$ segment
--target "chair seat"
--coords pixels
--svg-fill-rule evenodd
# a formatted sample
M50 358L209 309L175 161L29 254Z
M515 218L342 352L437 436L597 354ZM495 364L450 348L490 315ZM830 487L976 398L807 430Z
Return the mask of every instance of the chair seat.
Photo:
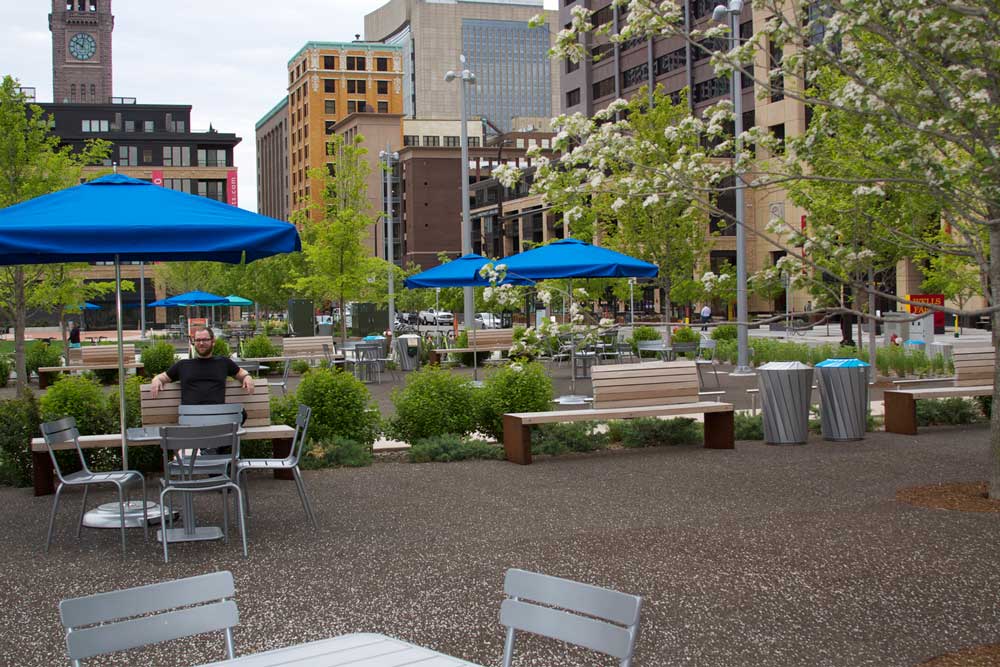
M168 482L162 479L160 481L162 488L168 488L179 490L210 490L224 487L235 483L228 475L220 474L194 479L172 479Z
M62 477L67 485L82 484L86 484L104 482L114 483L115 482L125 482L140 479L141 475L139 472L130 470L124 471L94 472L88 472L81 470Z
M262 458L258 459L243 459L238 462L238 470L255 469L286 469L294 467L296 465L295 461L290 458Z

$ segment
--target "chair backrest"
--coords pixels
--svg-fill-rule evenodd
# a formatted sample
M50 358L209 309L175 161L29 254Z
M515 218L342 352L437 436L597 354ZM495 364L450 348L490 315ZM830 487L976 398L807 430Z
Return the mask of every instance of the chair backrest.
M311 416L311 409L309 406L300 404L298 409L295 432L290 457L293 462L297 463L300 458L302 449L306 440L309 423Z
M239 454L238 422L230 422L196 426L177 426L163 427L160 432L160 442L163 458L164 481L169 486L178 480L189 481L197 474L203 474L196 463L201 449L212 449L230 447L230 470L236 470ZM183 459L178 459L174 454L179 450L186 450ZM174 459L177 463L174 469L169 464ZM172 475L175 470L179 477Z
M233 423L238 425L242 423L243 406L238 403L228 403L224 404L200 405L190 405L182 404L178 406L178 418L177 423L181 425L194 426Z
M692 361L674 362L649 362L632 364L597 366L592 369L592 380L595 408L617 408L666 405L670 404L698 402L699 381L696 364Z
M41 424L41 431L56 473L59 479L63 481L63 475L52 445L64 442L74 442L79 460L85 472L90 472L79 443L79 432L76 427L75 418L71 417L65 417L58 420Z
M117 345L99 345L95 346L88 346L80 348L81 359L82 365L100 365L117 363L118 358L117 349ZM123 351L124 362L127 364L135 363L136 356L134 344L123 344Z
M577 645L618 658L622 667L629 667L638 633L642 597L565 579L511 568L506 573L504 591L507 597L501 605L500 621L507 629L503 667L511 667L514 647L515 631L525 631Z
M382 352L382 345L377 342L372 343L359 343L354 346L356 359L363 361L370 361L380 359Z
M333 356L334 352L334 345L332 344L323 343L321 346L326 361L332 363L334 360Z
M141 385L141 414L143 426L152 426L177 424L181 392L180 383L175 382L165 385L156 398L152 398L151 385ZM267 378L255 378L255 394L247 394L240 383L232 379L227 380L226 393L226 404L239 404L247 411L246 427L267 426L271 425L269 392Z
M969 386L990 385L994 384L994 360L995 354L992 348L976 348L978 349L956 350L953 354L953 361L955 369L955 386Z
M240 623L234 596L233 576L227 571L220 572L61 601L59 606L62 623L67 630L66 641L68 655L75 667L79 666L81 660L96 656L140 647L207 632L224 631L226 640L226 656L231 659L235 657L232 629Z

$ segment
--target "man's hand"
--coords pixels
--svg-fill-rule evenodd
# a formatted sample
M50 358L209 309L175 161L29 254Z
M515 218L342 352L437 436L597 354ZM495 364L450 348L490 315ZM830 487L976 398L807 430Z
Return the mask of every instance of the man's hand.
M154 399L157 397L162 388L162 383L159 374L152 379L151 384L151 394Z
M243 379L242 385L245 391L249 394L253 394L255 389L254 379L248 372Z

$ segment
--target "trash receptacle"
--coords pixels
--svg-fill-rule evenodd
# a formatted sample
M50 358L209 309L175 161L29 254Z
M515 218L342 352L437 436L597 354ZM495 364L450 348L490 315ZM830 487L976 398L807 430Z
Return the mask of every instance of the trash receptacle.
M799 362L769 362L757 368L759 390L762 404L764 436L767 444L804 444L808 437L808 422L813 373L813 368Z
M420 365L420 336L413 334L406 334L398 337L395 343L396 355L401 369L405 371L410 371L418 369Z
M851 358L831 358L816 364L821 402L821 420L823 437L828 440L838 441L857 440L863 439L866 431L869 404L868 397L868 382L869 364L860 360Z
M321 323L317 325L317 335L322 336L333 336L333 323Z

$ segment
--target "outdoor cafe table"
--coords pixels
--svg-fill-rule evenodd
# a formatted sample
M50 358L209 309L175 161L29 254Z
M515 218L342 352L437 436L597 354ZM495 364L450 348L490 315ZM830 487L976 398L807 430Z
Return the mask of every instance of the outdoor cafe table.
M397 639L380 634L354 633L318 641L290 646L261 653L245 655L234 659L212 663L201 667L278 667L283 666L306 667L344 667L348 666L385 667L477 667L481 666Z

